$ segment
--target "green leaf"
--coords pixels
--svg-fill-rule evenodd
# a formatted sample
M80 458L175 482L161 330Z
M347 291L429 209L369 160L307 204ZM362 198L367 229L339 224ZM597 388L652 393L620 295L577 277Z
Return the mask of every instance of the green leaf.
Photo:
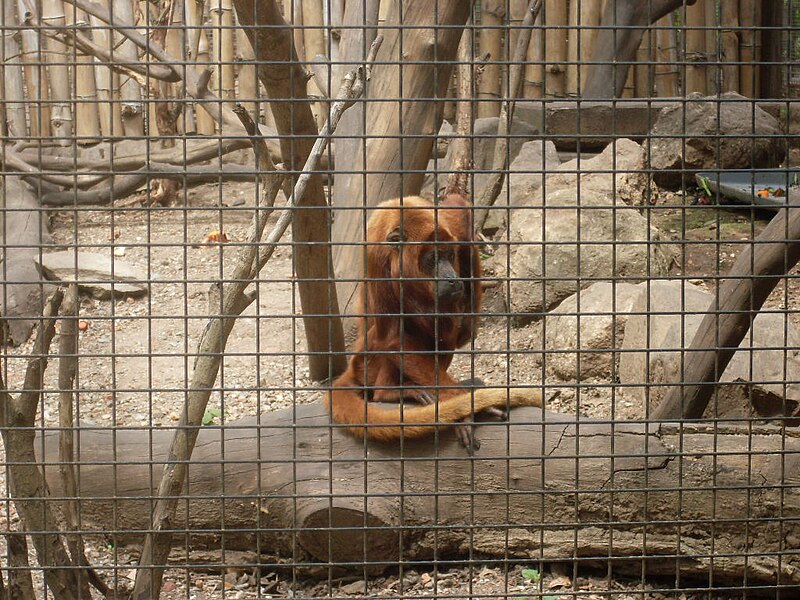
M523 569L521 573L523 578L527 580L535 583L540 581L541 575L539 571L535 569Z
M704 193L711 198L713 196L713 192L712 192L710 187L708 178L704 177L700 177L698 181L699 184Z
M221 410L216 408L210 408L205 411L202 420L202 425L207 426L213 424L217 418L221 417Z

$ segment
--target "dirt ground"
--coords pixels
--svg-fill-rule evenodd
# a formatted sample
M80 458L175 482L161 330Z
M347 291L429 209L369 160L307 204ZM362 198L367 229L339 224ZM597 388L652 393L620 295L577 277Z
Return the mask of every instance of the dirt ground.
M147 296L109 301L82 296L80 317L88 324L80 336L78 415L81 420L112 427L155 427L172 425L180 418L197 340L214 308L208 306L208 286L230 268L249 224L254 187L243 184L225 184L224 189L210 184L189 190L187 207L150 209L130 206L106 210L63 211L52 214L56 247L114 248L114 255L141 268L152 282ZM169 571L163 597L203 599L226 598L401 596L494 597L542 593L545 599L567 598L577 591L582 599L605 598L612 590L618 599L693 598L689 593L661 594L639 580L612 579L603 574L573 573L571 566L545 569L537 582L521 565L506 572L502 566L475 564L435 572L410 570L364 581L358 578L314 583L264 571L259 574L234 570L222 573L199 569ZM217 425L320 397L315 384L308 379L302 316L292 274L292 252L286 245L278 250L262 273L256 301L238 321L229 341L218 390L213 394L209 416ZM548 392L561 391L548 407L556 411L598 417L614 416L619 419L641 418L641 408L616 396L610 382L584 382L583 386L548 379L540 323L514 329L505 317L486 314L472 353L459 354L452 369L457 378L480 377L488 383L548 383ZM707 276L727 270L742 247L734 242L753 238L763 227L770 215L695 206L686 198L664 198L652 212L653 223L676 241L686 240L674 272L694 277L712 291L715 282ZM90 537L89 558L91 563L117 566L117 579L123 588L133 575L134 556L102 536ZM32 343L6 351L7 379L10 389L19 389ZM780 285L768 305L797 307L798 281L792 278L787 289ZM56 394L48 393L42 404L45 425L57 423ZM487 290L486 312L503 311L499 288ZM209 232L223 230L229 241L224 244L206 242ZM56 368L47 372L47 388L56 390Z

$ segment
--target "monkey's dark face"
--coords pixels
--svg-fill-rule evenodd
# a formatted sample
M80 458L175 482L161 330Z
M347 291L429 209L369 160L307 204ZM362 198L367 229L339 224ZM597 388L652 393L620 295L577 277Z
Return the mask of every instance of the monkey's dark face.
M439 303L450 305L463 299L465 286L459 275L456 266L456 255L453 246L429 246L420 255L419 272L432 279L432 296L436 297Z

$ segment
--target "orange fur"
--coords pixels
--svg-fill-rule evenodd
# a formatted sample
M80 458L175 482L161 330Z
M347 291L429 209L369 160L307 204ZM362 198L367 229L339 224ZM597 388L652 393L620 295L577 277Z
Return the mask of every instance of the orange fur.
M542 395L534 390L464 389L447 372L455 350L475 337L482 294L480 257L474 239L469 201L459 196L448 196L438 206L418 197L386 201L376 207L367 227L366 277L361 290L363 305L358 334L348 368L335 382L326 400L334 422L347 425L353 435L384 441L422 437L433 433L437 423L455 423L490 407L542 406ZM443 300L436 286L444 269L455 273L462 291ZM388 409L371 405L370 401L398 401L404 398L422 397L436 401L429 405ZM429 268L431 255L445 263L435 262L438 273Z

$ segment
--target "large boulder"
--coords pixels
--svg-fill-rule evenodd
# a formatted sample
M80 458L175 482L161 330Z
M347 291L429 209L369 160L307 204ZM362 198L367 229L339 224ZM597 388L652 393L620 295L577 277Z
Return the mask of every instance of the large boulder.
M660 113L651 132L650 161L654 179L661 186L671 188L680 186L682 181L692 183L696 172L709 169L777 168L784 159L786 151L785 141L781 137L781 127L777 120L748 99L733 92L728 92L720 96L704 97L697 93L689 95L687 102L665 107Z
M510 291L507 301L508 308L519 316L521 322L540 316L542 312L595 281L625 278L640 279L667 275L674 256L674 248L663 242L660 232L651 226L638 210L615 199L610 189L603 192L590 188L582 189L558 189L543 196L538 206L518 208L511 214L506 243L502 241L490 265L500 277L508 277Z
M610 378L621 345L627 319L636 300L641 293L641 287L628 283L598 282L569 297L547 314L545 322L545 350L547 370L563 380L569 381L590 378Z
M562 164L555 146L550 140L532 140L524 143L520 148L519 153L509 166L509 173L504 179L504 183L493 209L489 211L484 227L484 231L492 233L505 227L506 208L519 206L537 190L541 187L545 178L556 170Z
M639 144L627 138L621 138L608 144L601 153L589 158L576 158L562 164L546 179L544 192L548 193L556 189L579 188L581 193L594 192L613 196L628 205L639 205L648 204L645 196L648 185L646 154L644 148Z
M526 189L514 197L519 206L511 212L506 238L510 244L502 243L490 265L498 275L512 277L508 307L517 313L541 313L597 279L661 277L668 272L675 250L663 242L661 233L650 225L635 206L643 202L647 185L644 149L629 139L620 139L609 145L601 154L589 159L576 159L556 167L555 172L547 177L543 187Z
M472 156L476 172L473 175L475 196L479 196L486 184L489 174L479 172L494 169L493 162L498 130L499 120L498 116L475 119L473 127L473 138ZM430 160L422 189L422 195L430 197L446 185L453 162L454 145L449 143L445 157L436 161ZM525 142L537 136L539 132L534 126L527 122L519 119L513 119L510 127L508 149L510 163L516 158ZM447 131L443 131L442 135L446 135Z
M619 378L624 387L624 394L645 406L648 401L650 412L658 405L670 388L665 383L680 383L682 370L693 357L685 352L714 299L713 295L689 283L674 281L653 281L642 285L642 292L636 301L626 324L619 366ZM763 312L757 315L749 332L719 381L738 384L722 389L728 393L741 382L751 382L780 398L800 399L800 350L800 334L784 314Z

